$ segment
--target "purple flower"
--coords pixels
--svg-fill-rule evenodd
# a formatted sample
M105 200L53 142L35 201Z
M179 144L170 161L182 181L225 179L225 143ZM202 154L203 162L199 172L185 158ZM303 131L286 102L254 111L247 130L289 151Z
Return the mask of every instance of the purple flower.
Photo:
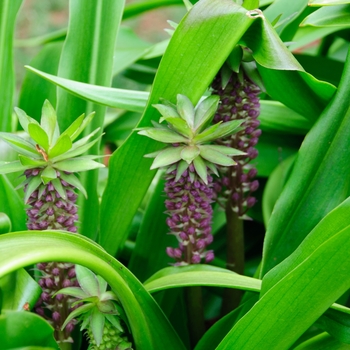
M259 187L258 181L254 179L257 173L256 169L249 162L258 156L258 152L255 147L262 130L258 129L260 121L256 119L259 114L260 107L258 95L261 91L245 74L240 81L237 74L233 73L227 85L223 87L220 73L215 79L212 85L213 93L220 95L221 107L215 116L214 121L216 123L222 121L244 119L243 130L231 136L218 140L218 144L238 149L246 153L246 156L235 157L236 165L229 168L220 168L221 178L217 180L214 188L217 194L219 201L226 201L227 197L232 197L232 209L241 217L256 203L256 199L252 195Z
M173 172L167 175L165 185L167 198L165 202L167 210L166 212L169 216L166 221L172 235L176 236L179 242L179 248L168 247L166 251L168 255L176 260L175 265L197 264L203 260L208 260L206 257L206 248L212 241L211 229L212 211L211 205L214 195L212 177L207 185L199 178L192 182L190 182L186 172L175 182L176 172ZM211 255L214 258L213 252Z

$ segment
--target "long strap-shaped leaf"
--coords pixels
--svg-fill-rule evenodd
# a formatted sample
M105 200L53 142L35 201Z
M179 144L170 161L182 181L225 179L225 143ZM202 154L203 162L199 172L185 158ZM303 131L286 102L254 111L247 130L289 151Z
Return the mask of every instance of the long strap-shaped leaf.
M125 1L119 0L89 1L79 0L72 0L69 7L70 13L68 32L63 48L59 66L58 75L67 78L96 85L109 86L111 82L114 50L119 26ZM101 126L101 131L106 107L91 104L72 95L63 90L58 90L57 111L61 131L65 130L76 118L84 112L87 114L96 111L95 117L85 131L86 135ZM89 237L96 237L98 228L99 210L99 204L96 187L97 186L98 171L90 171L82 175L81 180L88 193L88 200L80 195L78 204L80 208L79 213L81 225L80 232ZM99 154L99 142L89 149L89 154Z
M264 244L264 249L262 269L262 275L278 264L293 252L309 233L327 213L338 205L348 196L350 183L349 178L350 165L348 160L350 120L350 105L349 101L350 81L350 56L349 54L337 93L318 121L307 135L301 147L290 177L275 207L269 223Z
M269 289L265 293L253 307L234 327L223 340L217 349L231 349L233 344L239 349L243 350L258 349L284 350L289 348L330 306L336 300L350 287L350 280L348 272L350 268L350 257L349 253L350 245L350 223L343 217L345 209L341 205L330 214L329 223L326 219L315 228L313 239L307 240L300 246L300 250L296 252L290 257L288 273ZM331 224L332 220L337 219L343 224L338 223L334 231ZM349 203L345 204L348 218L349 216Z
M15 22L17 14L23 0L0 0L0 76L0 131L11 131L11 120L13 105L13 99L15 84L13 60L13 41L15 26Z
M105 252L102 248L92 241L80 235L73 235L67 232L51 231L26 231L0 235L0 277L18 269L38 262L59 261L79 264L87 267L104 278L110 285L118 297L124 308L128 318L136 348L141 350L162 349L183 350L184 346L159 307L142 285L123 265Z

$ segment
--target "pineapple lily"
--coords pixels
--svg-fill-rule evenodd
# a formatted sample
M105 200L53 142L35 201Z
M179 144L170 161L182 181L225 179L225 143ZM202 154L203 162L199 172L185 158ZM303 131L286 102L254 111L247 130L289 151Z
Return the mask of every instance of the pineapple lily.
M122 325L122 321L126 323L126 318L122 309L117 302L118 300L115 294L111 291L107 291L107 282L101 277L95 274L88 269L76 264L76 274L80 287L68 287L58 291L59 295L65 295L73 297L77 300L73 305L79 305L69 316L63 324L62 328L68 326L72 319L77 318L81 323L81 330L86 329L90 344L89 350L102 349L110 349L123 350L132 349L132 345L128 340Z
M236 164L232 157L246 154L238 150L225 146L210 144L215 140L232 134L241 130L240 126L242 121L236 120L208 126L212 121L219 102L219 96L210 96L205 99L195 108L187 97L179 94L177 98L177 106L166 100L153 106L163 115L158 123L153 122L154 127L143 128L138 133L164 143L170 144L170 146L146 156L154 159L151 169L166 168L166 180L165 191L167 198L165 202L168 216L167 223L170 229L170 233L176 237L179 243L179 248L167 247L167 254L176 260L175 265L199 264L203 258L208 263L214 258L214 253L205 249L213 240L211 232L212 209L211 204L214 198L212 174L218 175L217 166L231 166ZM167 125L159 124L163 121L167 121Z
M86 192L79 180L73 173L102 167L103 165L95 161L93 156L80 156L97 142L99 138L91 139L97 133L98 129L78 141L75 141L93 117L93 113L87 116L82 115L78 118L61 135L58 126L56 112L48 101L45 101L42 110L42 115L40 124L20 109L14 109L24 130L29 136L28 140L10 133L0 133L0 137L14 148L19 154L19 160L0 164L0 174L23 171L25 178L22 184L24 188L27 219L27 226L29 230L38 230L55 229L66 230L74 233L78 230L75 225L78 219L76 201L77 196L74 190L78 189L86 196ZM39 283L43 291L36 307L36 312L49 320L54 327L56 340L63 342L71 342L70 333L74 327L74 320L67 326L65 332L60 331L61 326L71 310L71 300L63 295L51 296L59 289L73 285L77 285L73 264L52 262L39 264L36 266L41 272Z

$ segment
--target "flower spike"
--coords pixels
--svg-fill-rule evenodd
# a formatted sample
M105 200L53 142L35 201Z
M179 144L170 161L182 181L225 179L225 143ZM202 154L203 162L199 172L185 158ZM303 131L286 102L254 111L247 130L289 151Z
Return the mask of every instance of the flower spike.
M167 224L170 229L170 233L176 237L179 243L179 248L168 247L166 251L168 255L176 260L175 265L197 264L204 260L209 263L214 257L213 251L207 251L206 247L214 240L211 231L212 209L211 205L214 197L212 174L218 175L217 166L231 166L237 163L231 157L245 155L245 153L233 148L212 144L216 139L239 132L243 121L237 120L211 125L219 102L219 96L210 96L206 98L195 108L187 96L177 95L177 106L166 100L153 106L162 114L159 123L153 122L154 127L142 128L138 133L169 145L161 150L145 156L154 159L151 169L166 168L166 177L165 192L167 196L165 203L168 215ZM158 124L164 122L168 124Z

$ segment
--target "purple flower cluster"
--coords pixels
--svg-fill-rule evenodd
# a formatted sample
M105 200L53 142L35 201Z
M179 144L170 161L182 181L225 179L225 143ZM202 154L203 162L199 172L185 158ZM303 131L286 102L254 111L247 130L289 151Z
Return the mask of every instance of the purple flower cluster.
M60 178L60 174L57 170L57 178L66 194L66 200L61 196L52 183L42 184L31 194L27 202L28 208L26 209L27 217L27 226L29 230L65 230L74 233L78 232L75 224L78 218L76 201L77 197L73 186ZM55 330L55 337L57 341L72 341L70 335L77 320L72 320L61 332L61 328L66 318L72 310L71 305L74 300L61 294L51 297L62 288L79 285L75 277L75 268L73 264L65 263L49 262L51 263L41 263L36 266L41 271L42 276L39 280L39 284L42 289L42 293L35 307L36 313L42 316L51 323ZM24 188L25 193L27 190L31 180L35 177L39 177L42 169L30 169L25 171L27 182Z
M220 74L216 77L212 85L213 93L219 95L221 103L214 117L214 123L223 122L240 119L244 120L243 126L243 130L227 138L218 140L218 144L225 145L245 152L247 155L233 158L238 164L228 168L221 168L222 177L216 181L214 187L215 191L218 195L223 194L223 198L231 197L231 201L232 209L241 217L245 217L245 213L256 203L256 198L251 194L259 188L259 183L255 178L257 174L257 170L249 163L258 156L258 152L255 148L262 130L258 129L260 122L257 118L259 116L260 106L258 94L260 93L260 89L246 76L240 81L237 74L233 74L230 78L226 86L222 88L222 80Z
M41 263L37 264L37 268L41 271L42 276L38 282L42 289L42 293L35 307L35 312L49 321L52 325L55 331L55 336L56 340L72 341L70 335L74 328L77 320L73 320L69 322L63 331L60 330L65 320L71 311L72 311L79 306L77 305L73 308L65 306L73 304L71 303L75 301L75 299L63 294L57 294L56 296L52 297L56 292L63 288L70 287L78 287L79 284L76 278L75 269L74 265L69 263L62 263L52 262L48 263Z
M27 225L29 230L61 229L75 233L77 230L74 223L78 220L76 202L77 196L74 191L74 187L70 185L60 178L60 174L58 173L58 178L62 186L66 191L66 199L63 199L57 191L52 183L50 181L46 186L42 185L31 194L27 203L30 207L26 210L28 220ZM39 169L31 169L25 171L25 175L28 180L39 175L41 170ZM24 189L26 192L27 184Z
M193 176L195 171L192 163L176 182L176 170L169 173L166 177L165 191L167 198L165 202L168 216L167 223L170 229L170 233L176 237L179 243L179 248L168 247L166 250L168 255L176 260L175 266L179 266L191 264L199 264L203 258L208 263L214 259L214 254L212 250L207 251L206 248L213 240L211 233L211 223L213 211L211 205L214 196L213 185L213 178L208 175L208 186L198 176Z

